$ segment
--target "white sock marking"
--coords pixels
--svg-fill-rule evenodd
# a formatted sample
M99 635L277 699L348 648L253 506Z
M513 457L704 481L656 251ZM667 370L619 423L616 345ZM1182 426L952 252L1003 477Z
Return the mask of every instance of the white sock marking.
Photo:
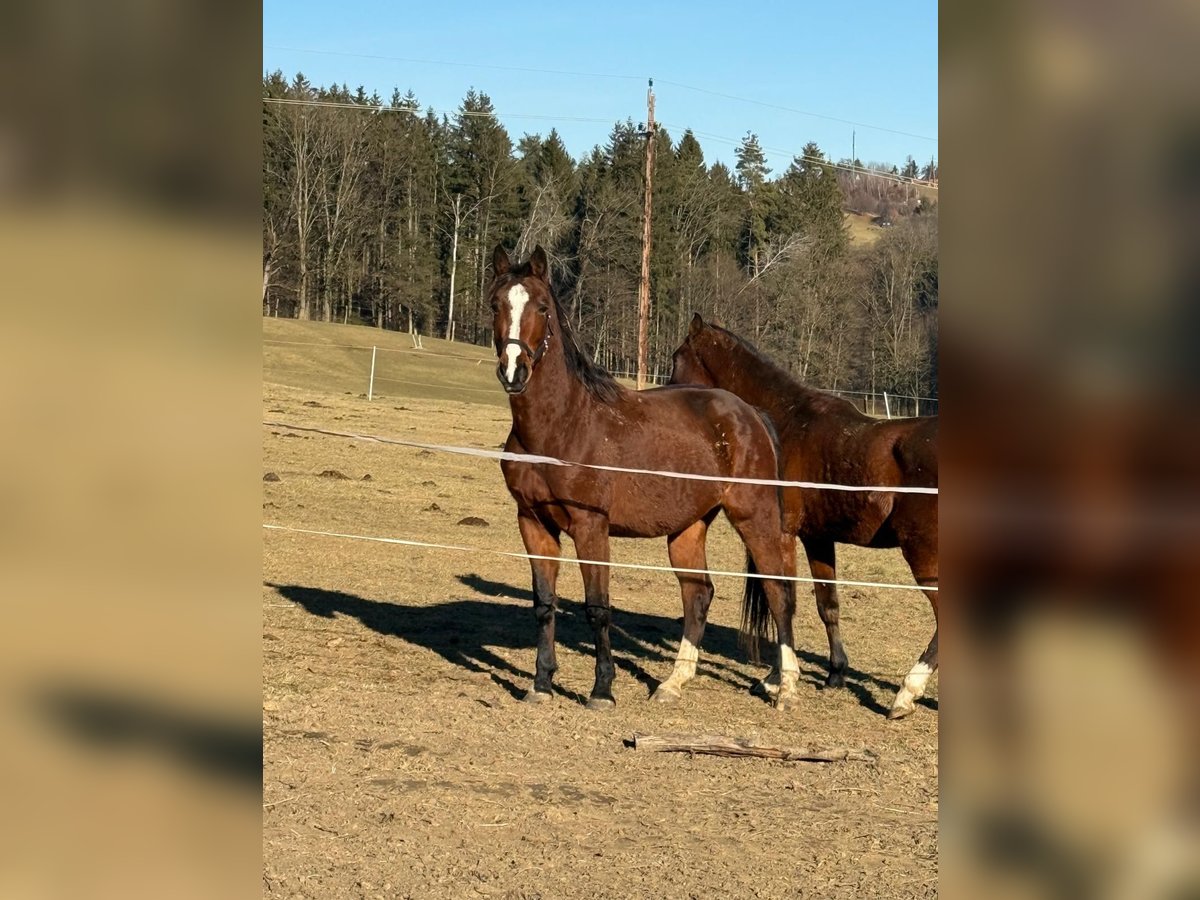
M923 695L928 681L933 672L932 667L922 661L918 661L913 667L905 678L902 686L895 699L893 707L907 709L913 706L914 701Z
M668 682L678 687L687 681L694 677L699 656L698 648L685 637L681 639L673 670Z
M927 664L922 661L918 661L914 666L910 672L905 678L904 687L912 693L914 697L919 697L923 695L928 681L934 670Z
M685 637L681 639L677 657L677 662L696 662L699 656L698 649Z
M529 299L528 293L524 287L518 284L511 287L507 295L510 306L510 324L507 337L514 340L519 340L522 316L525 306ZM521 351L517 345L509 344L504 348L508 361L506 372L506 378L511 383L515 376L519 355Z
M798 679L799 673L799 668L798 661L793 648L785 644L781 646L781 671L784 676L792 676Z
M780 683L777 698L777 702L796 696L796 688L799 677L799 665L793 648L789 645L783 644L780 648Z

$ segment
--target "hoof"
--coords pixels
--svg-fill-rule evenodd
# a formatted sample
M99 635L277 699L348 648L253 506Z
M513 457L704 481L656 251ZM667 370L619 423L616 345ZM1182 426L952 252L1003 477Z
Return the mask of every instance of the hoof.
M778 695L780 686L778 682L770 682L763 680L756 684L752 692L761 694L771 699L775 699Z
M893 706L889 712L887 718L890 720L896 720L904 718L912 714L916 709L912 706Z
M586 705L588 709L597 710L609 710L615 708L615 702L612 698L604 697L593 697L588 700Z
M653 701L663 704L670 704L678 702L682 696L681 692L677 689L669 688L665 684L659 686L651 697Z
M775 709L782 712L787 712L799 707L799 699L798 694L792 694L782 695L776 698L774 702Z
M825 688L840 688L845 687L845 675L844 671L836 670L838 671L830 671L825 680Z
M535 689L531 689L523 696L523 702L531 704L539 704L549 702L552 698L551 693L539 691Z

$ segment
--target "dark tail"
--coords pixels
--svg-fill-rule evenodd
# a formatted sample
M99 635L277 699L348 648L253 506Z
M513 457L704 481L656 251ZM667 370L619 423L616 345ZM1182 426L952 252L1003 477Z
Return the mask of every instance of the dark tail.
M756 663L760 661L760 641L765 638L773 638L773 628L774 622L770 612L763 579L754 576L758 574L756 565L748 552L746 558L746 569L747 575L743 597L741 630L739 636L739 645L746 650L751 661Z
M774 620L770 613L763 579L756 577L758 570L751 556L746 553L746 568L747 576L743 595L742 620L738 643L746 651L751 661L756 663L760 661L760 644L763 638L774 640ZM778 433L769 415L761 409L756 410L771 439L777 462L777 478L782 476L782 450ZM782 515L783 488L779 488L777 494ZM795 584L788 583L793 589Z

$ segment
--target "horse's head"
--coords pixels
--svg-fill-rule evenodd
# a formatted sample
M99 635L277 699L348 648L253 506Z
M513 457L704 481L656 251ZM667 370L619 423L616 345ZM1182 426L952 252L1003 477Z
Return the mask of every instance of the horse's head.
M497 376L505 390L511 395L521 394L526 389L534 369L545 352L553 335L554 302L550 287L548 264L544 250L539 245L525 264L513 268L503 245L496 245L493 256L494 277L490 291L495 346L498 358Z
M670 384L690 384L716 387L716 381L705 364L702 355L702 348L710 337L710 330L698 312L693 317L687 336L672 357L673 365Z

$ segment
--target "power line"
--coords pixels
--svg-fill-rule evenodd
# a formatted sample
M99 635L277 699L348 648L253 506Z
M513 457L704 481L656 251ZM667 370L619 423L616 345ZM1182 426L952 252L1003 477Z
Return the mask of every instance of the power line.
M472 63L453 61L412 58L384 55L357 53L338 51L265 45L263 49L314 54L410 63L416 64L509 71L577 77L588 77L630 80L643 80L648 76L613 73L586 72L503 65L484 63Z
M804 110L764 101L734 95L660 78L659 83L713 96L805 116L912 138L937 143L938 138L914 133Z
M588 72L493 64L412 58L386 55L268 45L264 45L264 49L312 54L453 67L484 69L577 77L585 77L624 80L645 80L648 75L600 72ZM659 83L702 94L800 115L930 142L937 143L939 138L805 110L714 90L667 79L659 79Z
M420 114L424 110L413 107L402 107L346 102L299 99L263 97L263 102L290 105L317 107L354 109L366 112L392 112L399 113Z
M263 97L262 102L267 103L325 108L358 110L362 112L379 113L383 112L417 114L422 114L424 110L412 107L400 107L377 104L366 104L334 101ZM551 121L571 121L588 123L609 124L610 120L605 118L536 114L513 113L490 111L457 110L452 112L430 108L433 112L444 115L487 118L504 118L537 119Z

